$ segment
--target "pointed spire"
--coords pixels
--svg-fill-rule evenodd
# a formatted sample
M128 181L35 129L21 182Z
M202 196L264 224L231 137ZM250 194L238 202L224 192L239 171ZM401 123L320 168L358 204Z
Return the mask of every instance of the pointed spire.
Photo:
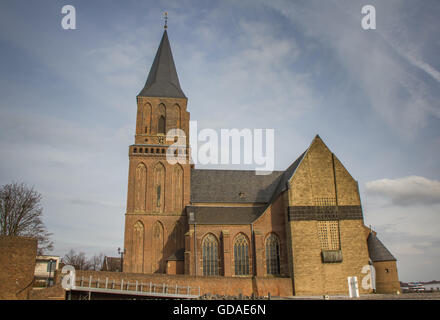
M179 98L187 98L181 89L180 85L172 54L170 44L168 39L167 30L165 29L153 63L150 70L146 83L144 87L138 96Z

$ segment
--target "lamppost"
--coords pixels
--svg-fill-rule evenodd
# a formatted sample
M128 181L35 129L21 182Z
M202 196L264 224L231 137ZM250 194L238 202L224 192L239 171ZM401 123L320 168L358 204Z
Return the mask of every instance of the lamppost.
M53 265L53 263L56 263L56 261L52 259L51 258L48 262L49 272L48 282L48 286L50 286L51 282L51 273Z
M120 272L124 271L123 270L123 257L126 252L126 249L125 248L121 250L120 246L119 248L118 246L118 253L121 257L121 265Z

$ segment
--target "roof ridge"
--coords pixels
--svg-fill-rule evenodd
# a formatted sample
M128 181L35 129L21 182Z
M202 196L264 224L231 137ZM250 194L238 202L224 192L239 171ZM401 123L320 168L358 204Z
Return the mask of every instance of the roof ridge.
M192 170L197 171L220 171L224 172L229 171L238 172L236 171L245 172L250 172L254 173L258 171L256 170L238 169L210 169L196 168L192 168ZM272 173L274 172L281 173L279 172L283 172L286 170L273 170ZM261 175L259 176L263 176L265 175Z

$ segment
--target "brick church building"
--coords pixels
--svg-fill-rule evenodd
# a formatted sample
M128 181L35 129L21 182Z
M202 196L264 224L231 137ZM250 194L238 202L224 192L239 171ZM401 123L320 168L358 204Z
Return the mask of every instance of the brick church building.
M371 293L371 289L363 289L361 282L364 276L363 267L372 264L376 267L376 292L395 292L399 290L396 260L377 237L375 232L365 226L358 184L341 162L328 148L320 137L316 136L306 150L284 171L275 171L268 175L256 175L254 171L238 170L209 170L197 169L190 162L190 147L181 148L178 154L186 159L186 164L170 164L166 158L167 149L175 141L166 141L166 133L171 129L179 128L185 132L186 145L189 146L189 126L190 114L187 108L188 99L181 89L167 33L165 29L145 85L138 95L135 140L129 148L129 172L124 244L126 250L123 266L124 272L150 274L184 275L206 281L207 286L211 280L233 282L244 278L254 281L263 281L269 289L283 281L288 284L289 295L330 294L348 294L347 276L357 276L360 293Z

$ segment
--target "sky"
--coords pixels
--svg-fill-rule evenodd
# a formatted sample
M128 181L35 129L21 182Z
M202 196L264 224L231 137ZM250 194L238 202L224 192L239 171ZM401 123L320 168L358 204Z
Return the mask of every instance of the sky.
M18 181L33 187L43 195L44 221L55 242L54 254L62 256L71 248L91 255L101 253L117 257L117 248L123 246L128 167L128 146L134 142L136 111L136 96L144 85L163 32L163 12L168 11L168 33L182 89L188 98L188 110L200 129L243 128L275 129L275 170L284 170L307 148L317 133L359 183L365 223L378 232L378 236L398 260L399 278L403 281L440 280L440 45L439 30L440 2L435 0L412 1L408 0L324 0L158 1L0 0L0 185ZM76 30L65 30L61 27L62 7L68 4L76 8ZM376 30L364 30L361 25L363 5L374 5L377 22Z

